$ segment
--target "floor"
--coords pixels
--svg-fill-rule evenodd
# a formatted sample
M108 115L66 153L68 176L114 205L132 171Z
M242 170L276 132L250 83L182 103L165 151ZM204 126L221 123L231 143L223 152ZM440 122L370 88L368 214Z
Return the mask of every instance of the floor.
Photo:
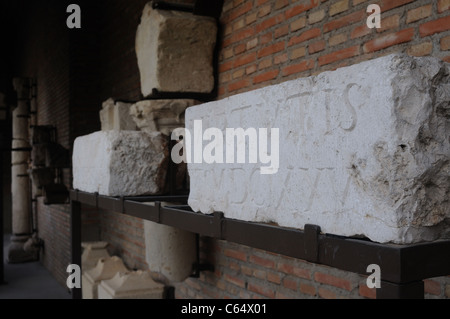
M35 262L20 264L8 264L6 261L6 256L10 235L5 235L4 238L4 275L6 283L5 285L0 285L0 299L70 299L71 297L66 287L64 287L53 278L49 271L46 270L40 262Z

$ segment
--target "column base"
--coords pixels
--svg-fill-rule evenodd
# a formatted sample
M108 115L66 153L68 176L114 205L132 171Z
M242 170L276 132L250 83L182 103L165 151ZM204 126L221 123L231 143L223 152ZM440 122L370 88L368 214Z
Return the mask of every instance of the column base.
M11 237L11 243L8 248L7 258L7 262L11 264L18 263L22 263L35 261L39 260L39 246L34 244L34 239L30 236L23 235L19 236L13 235Z

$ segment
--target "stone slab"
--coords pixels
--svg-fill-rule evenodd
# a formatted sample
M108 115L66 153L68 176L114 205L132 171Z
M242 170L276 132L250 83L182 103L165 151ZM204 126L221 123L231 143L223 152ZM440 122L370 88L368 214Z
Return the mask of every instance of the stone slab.
M221 129L225 140L225 128L256 128L279 128L279 167L270 174L261 174L261 169L271 164L261 164L260 152L256 164L250 164L247 153L245 164L189 163L188 168L191 181L189 203L193 210L205 213L223 211L226 217L249 221L275 223L281 226L303 229L305 224L319 225L323 232L346 236L364 236L378 242L410 243L450 237L450 179L449 102L450 98L449 65L435 58L413 58L398 53L307 78L301 78L230 97L226 99L192 107L186 110L186 127L194 133L194 120L202 120L202 131L213 127ZM275 145L268 136L268 149ZM193 139L201 142L201 134ZM203 141L204 148L210 141Z
M113 278L117 273L121 272L125 273L129 271L128 270L123 263L122 259L116 256L108 258L101 258L93 269L87 271L82 274L82 293L83 299L98 299L98 286L102 280L107 280Z
M143 100L132 105L130 109L130 113L133 120L141 131L152 132L161 132L169 137L174 128L184 127L184 120L185 110L189 107L200 103L191 99L173 99L171 100L163 99L161 100Z
M116 102L110 98L102 104L102 109L100 112L101 129L104 131L111 130L137 130L136 125L130 115L130 108L132 104L128 103L120 102Z
M153 89L165 92L186 92L209 93L214 89L213 61L213 54L216 41L217 29L216 21L212 18L203 16L198 16L185 12L153 9L150 1L144 8L136 36L136 50L141 82L141 90L144 97L151 95Z
M163 299L164 295L164 285L153 281L148 271L137 271L126 273L117 273L111 280L102 280L98 287L98 298L101 299Z
M95 267L100 259L110 257L110 256L107 250L108 242L99 241L97 242L82 242L82 246L84 249L82 255L82 269L83 273Z
M135 131L103 131L77 138L74 143L73 160L73 187L78 190L110 196L132 196L157 194L164 190L167 168L169 157L167 137L158 132L150 133Z
M193 266L196 261L196 241L195 234L165 225L159 224L144 220L145 247L146 255L146 261L152 274L155 278L168 284L182 281L192 274L193 270Z

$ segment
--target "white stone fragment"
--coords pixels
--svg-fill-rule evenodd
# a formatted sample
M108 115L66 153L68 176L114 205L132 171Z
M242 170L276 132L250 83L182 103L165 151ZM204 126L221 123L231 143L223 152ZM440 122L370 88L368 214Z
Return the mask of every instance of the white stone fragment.
M192 107L186 111L186 127L194 134L194 120L202 120L203 131L214 126L225 132L225 128L279 128L279 168L276 174L262 175L260 169L269 165L262 164L259 152L257 164L249 164L247 147L246 164L190 163L188 167L191 181L189 203L193 210L205 213L224 212L225 217L256 222L273 222L282 226L302 229L306 223L320 226L323 232L346 236L365 236L376 242L412 243L450 237L450 139L449 102L450 98L449 65L435 58L414 58L399 54L394 54L315 76L298 79L233 96L223 100ZM268 136L268 149L274 149ZM193 142L203 138L192 136ZM211 142L203 140L203 147Z
M196 241L195 234L168 226L148 221L144 221L144 227L146 254L146 261L149 267L150 272L155 275L155 277L168 283L174 283L183 281L192 274L193 266L196 261Z
M140 24L137 30L136 39L136 51L141 80L141 89L144 97L151 95L153 89L165 92L189 92L208 93L212 91L214 87L213 64L213 54L216 41L217 27L215 20L209 17L195 15L185 12L153 9L150 1L144 8Z
M116 102L111 98L102 103L102 109L100 112L100 118L102 131L113 130L137 130L136 125L130 115L130 106L133 104L121 102Z
M164 285L156 282L152 279L147 271L138 270L138 271L126 273L118 273L111 279L102 281L98 287L98 298L101 299L163 299L164 295Z
M73 185L74 189L92 193L97 192L102 195L113 196L133 196L155 194L162 192L165 186L166 174L169 157L167 137L157 132L150 133L135 131L103 131L77 138L74 143L73 160Z
M103 258L99 260L95 268L87 271L82 274L82 293L83 299L98 299L98 286L101 281L113 278L117 273L122 272L129 272L123 263L122 259L116 256L108 258Z
M83 273L95 267L100 259L110 257L110 256L107 250L108 242L99 241L97 242L82 242L82 246L84 249L82 255L82 269Z
M174 128L184 127L184 118L185 110L189 107L199 103L194 100L186 99L174 99L170 100L144 100L132 105L130 109L130 113L132 118L140 130L148 132L161 132L169 137Z

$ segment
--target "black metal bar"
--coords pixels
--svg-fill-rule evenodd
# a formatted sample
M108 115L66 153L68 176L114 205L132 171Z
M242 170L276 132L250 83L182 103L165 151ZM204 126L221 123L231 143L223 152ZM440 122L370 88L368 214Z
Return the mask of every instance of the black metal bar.
M183 4L173 3L162 1L153 1L152 6L153 9L164 10L180 11L185 12L190 12L192 13L194 9L194 5Z
M82 267L81 262L81 203L77 201L72 200L71 203L70 219L71 241L71 264L77 265L81 268ZM82 293L81 288L72 288L72 299L82 299Z
M224 218L222 212L209 215L193 212L186 205L165 207L160 205L160 201L173 201L174 197L167 196L134 197L124 198L122 205L120 199L75 191L71 191L71 198L81 202L170 226L178 228L205 236L221 239L280 254L291 257L305 260L356 273L367 275L367 267L372 264L380 265L381 271L381 279L389 287L382 291L380 296L389 296L391 290L397 289L399 296L411 294L418 296L417 284L410 284L428 278L450 274L450 240L446 240L408 245L380 244L365 240L325 234L321 234L318 226L306 225L304 231L265 224L249 222ZM153 201L154 205L139 201ZM389 288L393 285L399 285L402 287Z
M194 15L209 16L218 19L220 18L222 12L223 4L224 0L197 0L195 3L193 11Z
M381 288L376 290L376 298L379 299L424 299L424 285L423 281L417 281L409 283L403 284L392 283L385 281L381 281Z

